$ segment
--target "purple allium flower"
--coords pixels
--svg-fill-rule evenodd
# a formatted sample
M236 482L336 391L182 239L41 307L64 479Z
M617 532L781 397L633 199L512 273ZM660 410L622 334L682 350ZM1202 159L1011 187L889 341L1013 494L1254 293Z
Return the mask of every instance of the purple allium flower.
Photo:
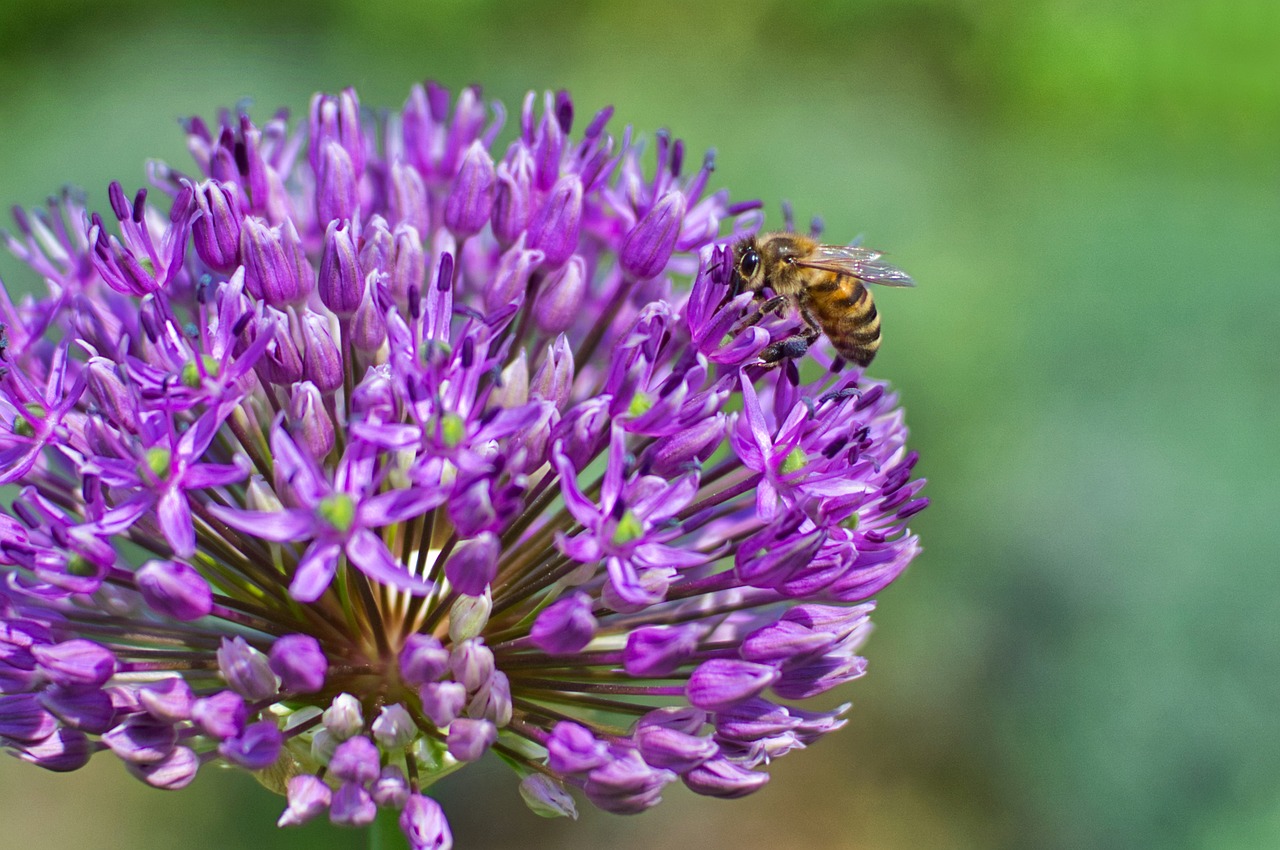
M506 110L467 88L455 99L435 84L415 88L400 114L368 115L352 91L315 97L305 124L291 130L283 113L258 127L244 114L187 122L193 176L157 167L152 195L111 185L104 217L70 194L18 219L7 247L47 283L42 295L0 294L7 351L0 362L0 484L16 485L0 517L0 743L23 761L65 772L108 750L151 786L180 789L209 761L240 765L287 798L281 827L321 816L356 827L393 808L413 848L450 848L453 836L428 786L492 750L517 771L524 800L539 815L577 816L573 793L613 812L650 808L676 779L701 795L741 797L768 782L767 763L842 726L846 706L820 713L793 704L862 676L872 596L898 576L920 549L905 520L925 506L896 396L858 370L843 372L821 344L802 363L767 369L757 355L796 329L784 316L731 333L753 307L729 288L730 245L760 227L759 205L708 190L712 159L688 173L682 143L658 133L656 169L645 168L631 132L610 136L606 108L577 135L567 94L525 100L512 144L494 147Z

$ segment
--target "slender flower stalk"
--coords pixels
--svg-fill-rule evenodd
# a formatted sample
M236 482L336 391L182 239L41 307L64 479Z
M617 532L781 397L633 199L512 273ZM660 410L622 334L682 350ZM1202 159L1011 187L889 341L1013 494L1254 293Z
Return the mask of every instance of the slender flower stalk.
M54 771L75 770L106 749L153 787L181 789L209 762L238 765L287 798L281 827L320 817L359 827L391 808L413 848L451 847L448 823L428 787L491 752L511 766L534 813L576 816L575 795L614 813L642 812L677 780L698 794L738 798L768 782L767 763L842 726L845 709L809 711L802 702L862 675L872 596L898 576L920 549L905 521L924 506L899 406L887 387L815 350L803 367L765 368L759 352L794 331L794 320L778 316L730 334L753 307L729 288L730 245L760 227L759 207L711 190L712 157L689 169L683 143L659 132L651 168L628 127L619 140L607 132L608 108L574 134L574 105L565 93L525 99L513 143L494 148L506 111L469 87L455 97L431 84L414 88L402 112L369 116L351 91L314 97L307 121L292 131L282 113L258 127L243 113L185 123L196 172L153 166L151 194L112 184L105 216L70 193L18 218L7 247L44 279L42 295L0 298L8 345L0 387L0 484L14 485L0 522L0 743L16 757Z

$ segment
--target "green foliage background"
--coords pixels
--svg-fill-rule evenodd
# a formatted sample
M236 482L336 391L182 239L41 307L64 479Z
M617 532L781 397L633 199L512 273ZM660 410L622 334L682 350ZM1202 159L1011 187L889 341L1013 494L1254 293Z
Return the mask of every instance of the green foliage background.
M1280 300L1280 5L1264 0L1111 3L1098 0L879 0L660 2L329 0L277 2L11 0L0 7L0 202L33 205L65 182L83 186L102 210L109 179L142 185L144 156L187 162L176 119L253 97L259 117L284 104L302 114L311 91L357 85L365 104L399 106L413 81L432 76L454 87L474 81L513 106L527 89L570 88L583 117L612 102L618 126L669 127L695 151L718 148L717 183L741 198L790 199L803 217L821 213L834 240L864 233L921 281L917 290L877 292L888 334L874 371L901 389L934 504L916 523L928 551L882 599L868 677L846 691L856 704L847 730L777 764L772 785L747 801L720 804L674 789L659 809L630 820L587 810L579 823L542 821L527 813L500 765L465 771L439 786L461 848L698 846L702 848L1251 848L1280 845L1280 615L1280 440ZM210 770L177 795L148 790L106 757L75 776L54 776L8 760L0 762L0 820L7 845L55 848L342 848L366 846L364 836L317 823L293 832L272 829L281 802L240 774ZM13 286L23 279L6 257L0 271Z

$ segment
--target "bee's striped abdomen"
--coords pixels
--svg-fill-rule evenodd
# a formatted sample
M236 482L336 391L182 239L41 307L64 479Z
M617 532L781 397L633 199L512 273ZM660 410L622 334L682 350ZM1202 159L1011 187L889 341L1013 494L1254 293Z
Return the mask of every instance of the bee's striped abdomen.
M880 345L880 320L870 291L859 279L848 275L831 275L828 279L809 288L808 292L815 317L839 354L846 359L864 367L871 363Z

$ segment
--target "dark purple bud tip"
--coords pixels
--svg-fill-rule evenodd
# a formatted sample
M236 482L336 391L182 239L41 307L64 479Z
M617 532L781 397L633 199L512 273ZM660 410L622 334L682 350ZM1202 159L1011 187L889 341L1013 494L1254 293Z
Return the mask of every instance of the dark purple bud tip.
M108 197L113 213L119 221L123 222L131 219L133 210L121 185L118 181L111 181L108 190Z
M142 223L145 213L145 203L147 195L147 190L141 187L135 195L131 210L131 217L133 222L138 223Z
M573 121L574 112L572 99L568 92L562 89L556 92L555 99L555 111L557 123L562 133L566 135L570 133Z

